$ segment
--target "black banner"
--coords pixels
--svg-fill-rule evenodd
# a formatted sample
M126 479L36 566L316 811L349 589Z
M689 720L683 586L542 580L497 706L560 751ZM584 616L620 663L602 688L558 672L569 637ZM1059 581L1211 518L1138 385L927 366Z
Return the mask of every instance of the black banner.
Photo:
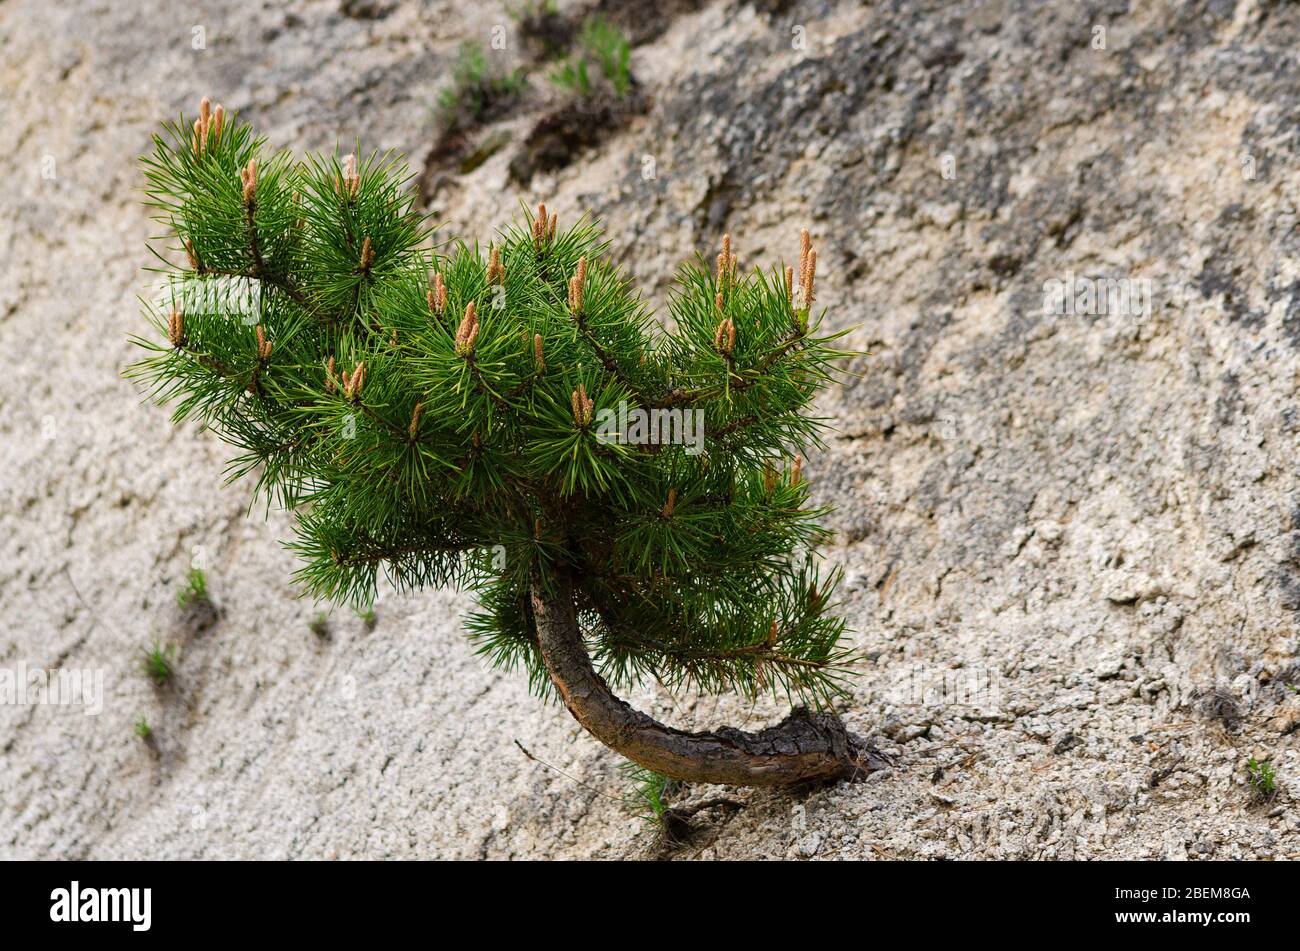
M495 937L515 929L536 937L540 922L567 913L586 927L619 926L650 912L662 926L689 919L693 934L714 931L734 940L737 931L771 928L784 916L820 918L910 930L918 940L939 937L1032 937L1140 934L1147 939L1198 932L1222 942L1294 934L1294 875L1284 863L1240 863L829 863L729 865L632 863L596 870L586 863L489 867L489 862L451 870L436 863L140 863L47 862L0 864L0 906L10 935L35 930L51 936L142 938L151 935L220 939L283 934L298 939L396 934L437 921L459 931L468 916L480 919Z

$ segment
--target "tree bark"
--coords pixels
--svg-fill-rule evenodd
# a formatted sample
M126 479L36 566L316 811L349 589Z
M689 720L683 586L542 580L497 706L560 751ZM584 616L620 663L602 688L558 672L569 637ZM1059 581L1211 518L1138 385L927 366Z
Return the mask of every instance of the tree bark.
M541 654L551 679L567 708L588 732L624 757L670 778L688 782L752 786L785 786L824 780L857 780L889 763L863 739L847 731L837 714L797 709L779 724L751 734L730 728L694 733L673 729L636 710L615 695L594 668L583 643L577 620L571 581L561 578L552 597L533 587L532 605Z

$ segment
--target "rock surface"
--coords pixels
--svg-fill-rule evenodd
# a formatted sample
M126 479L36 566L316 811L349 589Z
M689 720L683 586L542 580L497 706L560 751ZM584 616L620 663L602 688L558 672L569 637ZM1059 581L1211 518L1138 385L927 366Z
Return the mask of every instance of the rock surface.
M847 569L843 606L865 657L843 715L897 757L899 767L863 782L796 794L731 790L742 807L701 810L687 843L664 847L617 797L626 789L614 759L557 709L531 701L521 678L489 671L458 631L462 593L381 598L374 626L335 610L322 637L308 629L319 607L295 597L285 516L247 512L248 486L221 484L226 449L196 427L175 429L122 378L149 278L137 161L157 123L210 93L292 148L396 148L420 160L431 151L430 108L457 45L505 27L507 63L527 62L517 26L499 6L384 0L209 5L200 23L160 0L0 4L0 142L11 184L0 193L0 409L4 476L0 525L0 667L102 669L105 709L0 705L0 857L297 857L1252 858L1300 857L1300 695L1300 489L1295 382L1300 363L1298 7L1277 1L843 4L821 1L676 3L631 57L648 109L567 166L516 187L508 170L529 130L558 104L539 67L524 106L480 131L497 143L471 172L425 175L431 205L452 232L486 239L524 200L607 221L615 254L658 302L676 265L732 232L745 266L796 256L799 225L820 243L820 301L864 355L822 404L837 432L805 468L841 535L827 555ZM631 699L678 724L701 727L778 717L777 706L647 692ZM1130 295L1117 312L1054 305L1049 288L1110 280ZM176 607L176 592L191 564L204 564L219 616L199 623ZM139 672L140 651L155 641L177 643L175 685L158 691ZM1248 757L1272 761L1280 790L1263 803L1246 782ZM148 744L131 732L142 715L155 731Z

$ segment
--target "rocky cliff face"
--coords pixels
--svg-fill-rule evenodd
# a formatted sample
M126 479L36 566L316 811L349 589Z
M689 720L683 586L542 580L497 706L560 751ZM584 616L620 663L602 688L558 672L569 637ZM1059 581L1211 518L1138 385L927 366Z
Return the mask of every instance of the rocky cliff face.
M11 183L0 194L3 505L0 516L0 666L103 670L104 710L0 705L0 855L44 857L225 857L636 856L653 852L652 836L621 803L617 763L558 709L532 702L519 679L487 670L458 631L459 593L381 598L373 626L336 610L323 637L308 630L317 607L295 598L283 515L247 513L247 486L222 486L225 449L195 427L176 430L121 377L149 277L136 161L157 123L211 93L292 148L397 148L412 156L428 203L454 233L486 238L525 201L606 220L617 256L656 301L677 264L732 232L744 266L797 255L797 228L808 225L822 248L820 299L863 355L822 404L837 433L805 468L841 535L827 556L847 569L844 605L865 657L843 713L895 755L899 767L861 784L794 794L735 792L739 807L702 811L688 842L659 853L685 857L1278 857L1299 855L1300 733L1300 487L1295 382L1300 363L1297 203L1300 8L1281 2L1118 3L671 3L651 22L612 2L597 5L634 35L635 109L572 108L549 84L518 24L501 9L388 1L213 5L200 23L166 5L10 2L0 5L1 149ZM490 45L496 26L508 39L502 62L534 69L531 92L441 152L428 113L460 41ZM633 699L674 723L699 727L775 716L778 707L646 692ZM137 672L140 650L157 640L178 643L175 686L158 692ZM174 592L193 561L205 563L218 617L180 612ZM1262 798L1247 784L1246 759L1271 760L1280 791ZM151 745L131 734L140 715L155 729Z

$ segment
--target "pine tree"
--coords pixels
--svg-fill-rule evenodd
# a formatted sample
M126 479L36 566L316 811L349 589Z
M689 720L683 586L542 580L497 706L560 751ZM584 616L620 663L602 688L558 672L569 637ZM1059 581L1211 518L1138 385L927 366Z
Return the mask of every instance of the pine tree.
M476 591L480 607L465 623L479 651L500 668L523 668L538 695L556 694L593 735L631 760L673 778L768 786L855 775L876 765L871 749L828 710L851 663L843 621L831 611L837 573L820 570L812 551L828 537L802 477L799 451L818 442L824 422L806 411L843 354L813 311L816 252L803 232L799 269L741 272L727 237L713 267L701 260L680 269L671 298L672 332L663 329L610 258L600 230L585 219L566 229L541 205L485 248L462 241L434 242L431 222L414 211L409 175L392 155L290 157L204 99L196 121L167 124L144 161L148 201L167 231L159 265L166 291L145 308L155 333L136 341L151 352L130 371L161 402L175 403L174 421L197 419L239 450L229 472L255 478L255 496L295 511L300 582L315 596L367 605L382 573L398 589L457 584ZM677 732L632 709L611 692L649 678L673 688L780 695L800 705L779 725L757 732Z

